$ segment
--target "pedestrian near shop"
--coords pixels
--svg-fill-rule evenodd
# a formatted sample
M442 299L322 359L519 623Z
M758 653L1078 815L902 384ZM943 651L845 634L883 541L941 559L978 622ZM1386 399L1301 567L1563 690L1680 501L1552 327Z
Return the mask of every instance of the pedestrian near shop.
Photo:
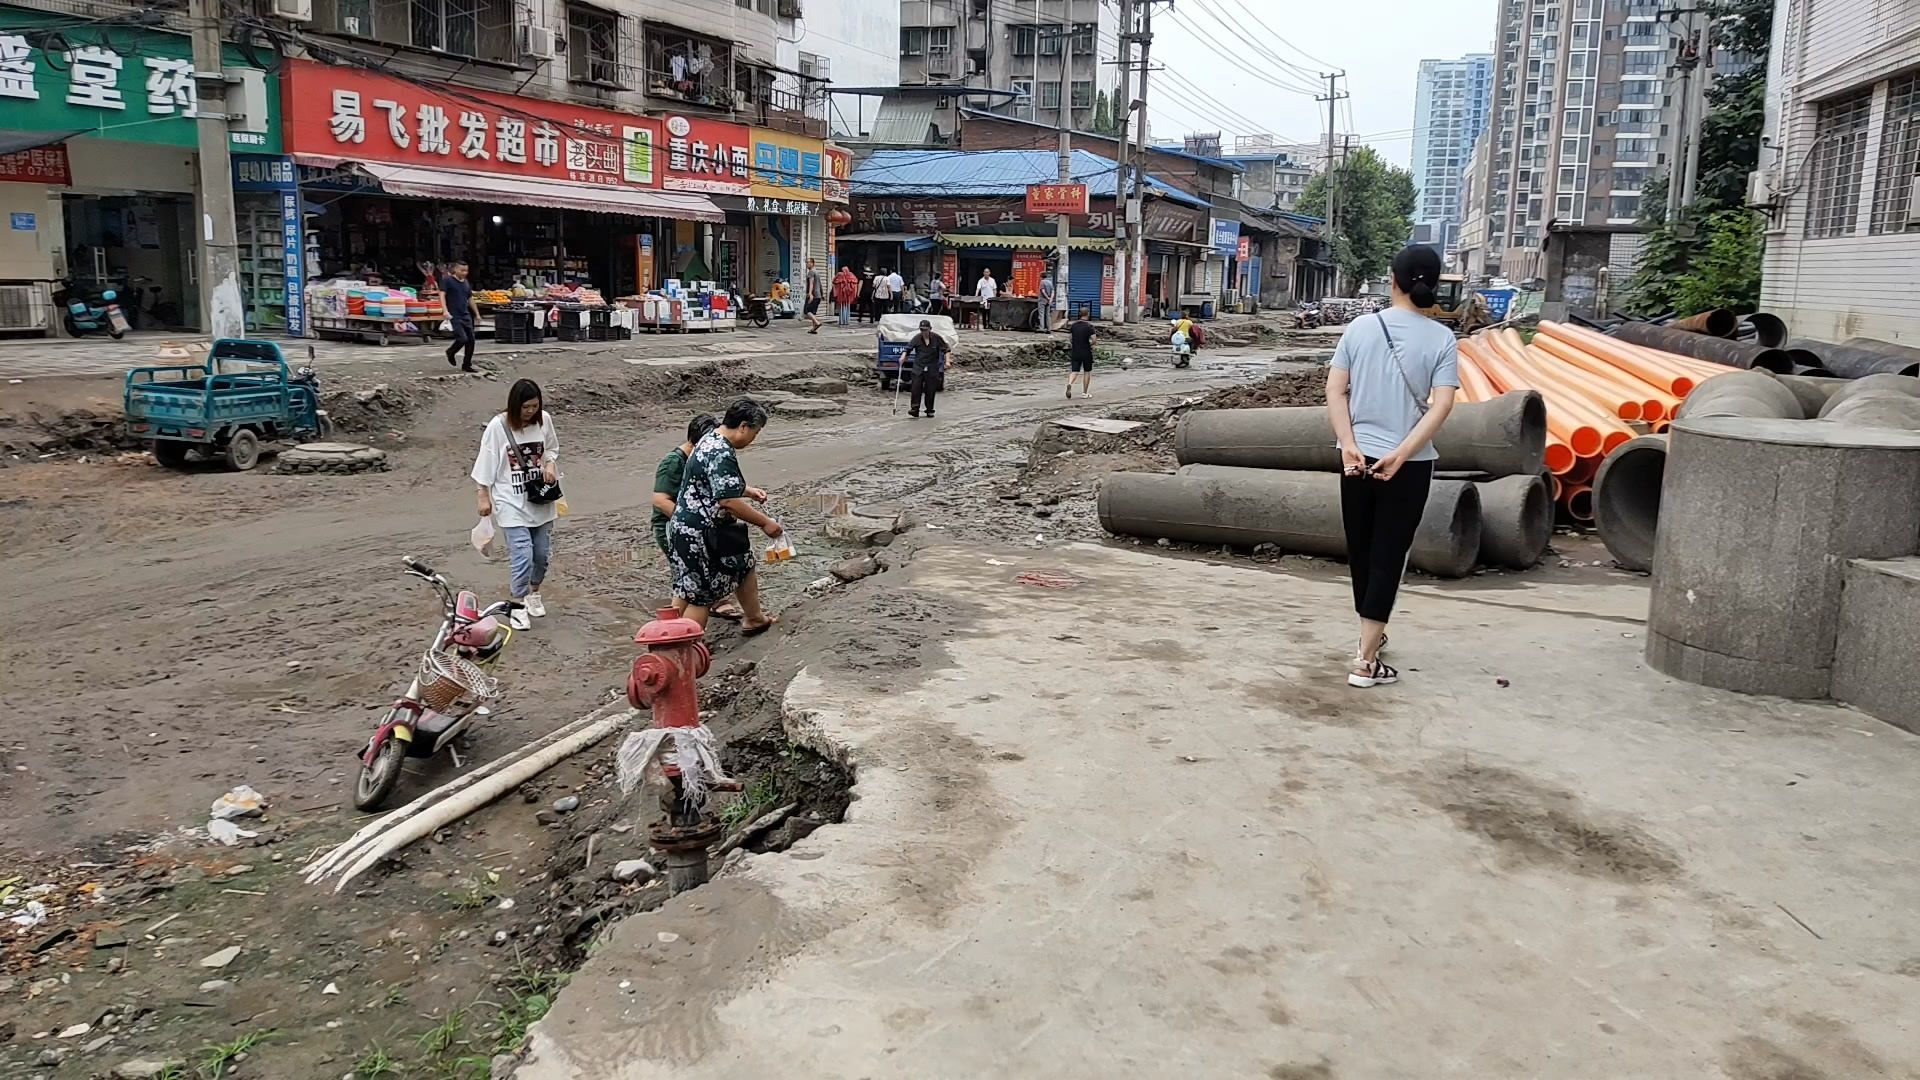
M874 309L874 277L864 265L859 274L859 293L857 299L857 308L860 318L864 321L877 321L878 315Z
M860 287L859 280L849 267L843 265L835 276L833 290L833 298L838 310L838 325L844 328L852 325L852 308L859 297Z
M947 315L947 308L946 292L947 286L942 275L939 271L934 271L928 286L929 313L935 315Z
M1094 346L1097 335L1096 327L1091 323L1089 308L1081 306L1077 320L1069 328L1070 337L1069 354L1070 366L1066 389L1066 398L1072 399L1074 382L1077 376L1081 381L1083 397L1091 398L1091 376L1094 360Z
M475 372L472 362L475 348L475 331L478 309L468 277L470 269L465 261L454 261L448 268L447 274L437 279L454 339L446 351L447 362L465 372Z
M1391 307L1347 326L1331 362L1326 388L1330 418L1342 456L1341 505L1355 607L1360 623L1360 648L1347 673L1349 685L1364 688L1397 682L1398 671L1381 660L1388 624L1414 536L1423 514L1437 457L1431 442L1453 407L1458 384L1456 343L1450 329L1420 313L1433 304L1442 266L1438 252L1429 246L1404 247L1391 263Z
M1056 285L1051 275L1042 275L1039 284L1039 293L1040 301L1036 315L1036 319L1041 329L1050 334L1054 329L1054 301L1056 290Z
M943 390L948 351L945 339L934 332L930 320L921 319L917 334L907 342L907 356L913 365L910 387L910 417L919 418L923 407L927 418L935 417L935 399L938 392Z
M874 317L876 321L882 316L893 312L894 295L891 285L891 276L887 268L883 267L872 279L872 290Z
M896 269L890 271L887 276L889 293L892 299L892 305L888 313L899 313L902 309L902 303L906 293L906 284L901 274Z
M668 537L668 524L677 507L677 501L684 482L686 464L693 450L705 436L719 426L719 418L703 413L691 418L687 429L685 442L669 451L657 464L651 500L651 525L656 543L663 556L670 556ZM742 616L737 604L727 601L714 607L713 615L737 621ZM672 603L676 610L685 610L686 600L676 595Z
M511 612L510 623L517 630L531 629L530 618L544 617L547 613L540 591L549 566L551 537L559 489L557 434L551 415L544 409L541 388L530 379L520 379L510 387L506 410L489 420L470 476L477 486L479 516L491 519L504 540L510 567L509 597L523 606Z
M808 258L806 264L803 313L811 324L809 334L817 334L821 325L818 311L824 296L823 283L814 259Z
M668 523L668 549L676 599L685 600L684 615L705 626L712 606L730 594L736 595L743 612L742 635L757 635L778 620L761 609L755 553L748 526L758 526L770 539L783 535L782 526L759 507L768 494L745 483L736 455L752 443L766 424L766 409L751 399L740 399L728 408L719 427L702 438L690 453L676 508Z

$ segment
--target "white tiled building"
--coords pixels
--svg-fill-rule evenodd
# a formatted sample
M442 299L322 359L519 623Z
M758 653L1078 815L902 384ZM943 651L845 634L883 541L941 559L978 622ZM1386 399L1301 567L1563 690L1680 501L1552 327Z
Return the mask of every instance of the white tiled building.
M1920 177L1920 0L1776 0L1765 131L1768 139L1752 196L1773 207L1764 266L1762 307L1784 318L1795 335L1838 341L1858 335L1920 345L1920 203L1915 202L1916 177Z

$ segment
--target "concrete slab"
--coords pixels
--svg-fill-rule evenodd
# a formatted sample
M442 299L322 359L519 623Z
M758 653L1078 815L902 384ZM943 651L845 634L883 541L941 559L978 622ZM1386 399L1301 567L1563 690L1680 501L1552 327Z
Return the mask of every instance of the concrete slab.
M792 736L850 760L859 778L848 820L613 929L534 1031L522 1080L730 1077L1783 1077L1894 1077L1920 1068L1920 927L1904 915L1920 903L1920 859L1911 842L1920 740L1839 707L1739 696L1662 678L1640 662L1644 587L1539 585L1514 577L1408 589L1393 625L1400 686L1356 692L1341 677L1353 646L1346 581L1315 570L1279 573L1159 558L1133 550L1074 547L1033 553L932 549L850 595L929 641L912 666L826 652L795 680L785 699ZM1041 590L1016 582L1029 570L1071 574L1073 587Z
M1916 641L1920 641L1920 556L1888 560L1852 560L1846 568L1838 622L1832 683L1832 696L1909 731L1920 733L1920 671L1914 664Z

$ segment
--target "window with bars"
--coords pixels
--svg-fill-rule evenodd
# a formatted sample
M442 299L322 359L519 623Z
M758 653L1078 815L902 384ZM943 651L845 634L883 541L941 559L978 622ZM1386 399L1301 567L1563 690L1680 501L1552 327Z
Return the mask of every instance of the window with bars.
M1060 105L1061 83L1056 80L1051 81L1043 81L1039 84L1040 92L1040 106L1049 109L1058 109Z
M1870 229L1871 234L1896 233L1906 230L1915 178L1920 175L1920 76L1907 76L1890 82L1881 136L1879 158Z
M567 53L570 79L612 86L623 84L619 67L619 16L594 8L573 3L568 10L568 46Z
M1813 155L1809 211L1805 229L1806 238L1846 237L1855 234L1872 102L1872 89L1868 89L1818 104L1814 130L1820 133Z

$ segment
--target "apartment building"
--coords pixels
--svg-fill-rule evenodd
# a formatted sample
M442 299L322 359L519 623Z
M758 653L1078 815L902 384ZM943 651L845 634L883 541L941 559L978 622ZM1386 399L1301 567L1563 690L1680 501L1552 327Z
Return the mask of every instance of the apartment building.
M1246 171L1237 178L1235 195L1244 205L1293 211L1311 176L1325 166L1325 147L1286 143L1269 134L1235 136L1232 151L1218 156L1241 166Z
M962 94L955 103L986 107L1023 119L1057 126L1063 120L1076 129L1092 127L1098 91L1112 92L1118 86L1118 9L1100 0L899 0L899 80L902 85L929 84L1015 91L1013 100L966 100Z
M810 92L809 107L821 96L820 88L831 85L862 88L896 86L900 80L900 9L891 3L873 4L848 3L841 0L811 0L795 32L779 36L777 62ZM861 117L874 115L881 99L876 96L846 95L828 100L825 114L830 135L852 137L861 134Z
M1542 243L1550 224L1585 226L1632 224L1639 217L1641 195L1648 181L1665 169L1675 109L1666 81L1674 40L1659 0L1499 0L1489 152L1492 160L1486 194L1487 270L1520 281L1543 273Z
M1490 159L1490 138L1486 131L1474 140L1467 166L1462 172L1459 180L1461 217L1452 248L1445 253L1452 267L1474 283L1490 278L1487 268L1488 219L1484 195L1489 181Z
M1769 211L1761 307L1784 318L1795 334L1837 342L1856 335L1920 345L1920 311L1915 311L1913 284L1920 261L1920 3L1915 0L1777 0L1769 60L1766 135L1761 165L1750 186L1750 201Z
M1417 74L1411 169L1416 194L1415 233L1444 253L1454 252L1462 213L1461 177L1469 162L1474 140L1486 129L1492 89L1493 63L1492 54L1471 54L1455 60L1421 60Z

